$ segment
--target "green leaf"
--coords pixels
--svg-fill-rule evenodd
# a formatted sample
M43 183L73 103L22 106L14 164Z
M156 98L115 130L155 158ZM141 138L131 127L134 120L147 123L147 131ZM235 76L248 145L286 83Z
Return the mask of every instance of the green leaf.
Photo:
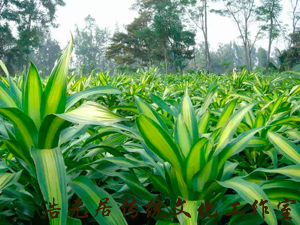
M300 224L300 208L299 203L297 204L290 204L288 208L292 209L288 212L290 213L289 217L293 218L290 220L294 222L292 223L297 225ZM272 201L271 199L272 204L274 208L279 209L277 208L278 206L278 201ZM280 212L281 217L282 216L282 212L281 211L283 208L285 204L281 204L279 208Z
M201 201L195 201L185 200L186 202L183 206L183 211L187 212L190 214L191 218L187 217L185 214L181 213L178 215L177 216L178 219L181 225L190 225L197 224L198 216L198 212L197 210L201 203Z
M98 87L94 87L86 89L80 92L74 94L67 97L66 109L65 110L67 111L69 109L80 100L84 98L86 98L93 95L113 94L119 94L122 92L118 89L110 86L96 86Z
M125 168L131 168L146 167L150 167L150 166L142 161L139 161L134 158L131 160L127 158L121 157L104 157L106 158L102 158L91 163L92 164L98 163L97 164L103 161L105 162L106 161L110 162Z
M245 215L237 214L236 214L231 217L229 225L239 224L240 225L245 225L262 224L264 222L263 218L258 216L254 216L253 213L246 213Z
M5 65L1 59L0 61L0 66L4 72L7 77L9 76L9 73Z
M59 147L54 149L36 149L34 148L31 152L32 157L34 160L36 167L36 172L39 185L43 195L45 201L53 203L53 198L58 208L61 208L58 218L50 219L50 224L66 224L67 220L68 208L67 183L66 170L62 153L61 149ZM49 213L49 219L50 217L50 211Z
M180 148L185 158L186 157L187 157L190 151L192 143L192 140L190 134L186 125L183 119L182 114L179 114L179 115L176 122L175 129L175 135L174 133L176 144L181 147Z
M299 117L292 116L285 118L284 118L277 120L276 120L269 124L272 125L282 125L286 124L289 125L291 123L296 122L300 122L300 118Z
M22 172L23 171L20 171L16 173L12 173L0 172L0 192L4 189L17 182L19 179Z
M139 112L136 106L120 105L116 105L118 106L115 106L109 109L113 110L111 111L124 110L129 111L135 114L139 114Z
M32 146L37 146L37 143L38 133L34 123L31 119L20 110L16 108L4 108L0 109L0 114L5 117L12 122L15 128L15 135L17 140L23 149L24 153L27 157L30 157L30 153L29 153Z
M122 214L117 204L114 200L108 193L97 186L90 179L86 177L79 177L69 183L72 188L76 193L83 201L85 205L89 211L94 217L99 224L126 225L127 223ZM107 206L111 206L111 211L108 217L103 217L100 210L98 214L95 218L96 211L98 208L100 201L105 201L105 198L108 198Z
M155 153L164 160L169 162L175 169L180 169L183 164L183 158L182 154L179 150L174 142L167 132L151 119L142 114L136 119L137 126L142 137L147 146Z
M18 100L16 96L12 93L11 92L8 87L7 87L2 83L0 83L0 103L2 106L3 107L11 107L18 108L21 106L18 104Z
M285 188L274 188L264 189L264 191L268 197L272 200L278 200L282 201L284 200L283 197L287 198L288 199L297 200L295 201L300 201L300 191L298 190L292 189L288 187L283 187ZM298 184L299 186L299 181Z
M41 105L42 93L43 93L41 80L37 70L33 63L31 61L27 77L24 88L23 103L23 109L24 113L30 117L34 122L38 129L41 123L41 114L40 116Z
M278 188L288 188L297 189L295 190L299 189L299 182L294 181L290 180L276 180L278 179L274 180L268 181L262 184L261 186L263 189Z
M67 224L70 225L81 225L82 224L80 219L75 218L71 217L68 216L67 219Z
M254 129L241 134L227 145L220 153L219 156L218 154L219 160L218 171L222 170L221 169L224 165L227 159L228 159L232 156L244 150L244 149L248 144L255 134L264 128L266 127L260 127L255 129Z
M22 93L19 88L18 88L9 74L9 73L4 63L0 60L0 68L2 68L7 77L8 82L3 78L2 77L3 82L7 85L8 83L10 93L15 97L16 102L19 107L21 107L21 103ZM7 107L11 107L9 106L7 105Z
M256 118L255 123L255 127L257 127L264 126L266 122L266 120L263 114L259 114Z
M54 114L57 116L67 121L71 122L75 124L82 124L99 125L103 125L124 121L127 119L121 117L107 109L107 108L97 103L89 101L87 101L77 108L73 110L66 113L60 114Z
M270 144L271 143L267 140L262 138L257 137L253 137L248 143L247 147L262 147Z
M186 160L185 167L186 177L187 183L188 185L192 185L193 176L204 167L206 162L205 157L205 146L208 142L208 139L203 137L196 142L191 149L191 150Z
M174 111L169 107L165 101L164 101L159 97L153 94L150 95L150 96L153 102L155 102L160 108L164 110L171 115L176 116L177 116L175 112L174 114Z
M164 221L158 220L160 221L157 221L155 225L180 225L180 223L176 223Z
M209 87L206 94L205 100L197 114L198 118L202 116L206 111L209 107L209 106L211 103L218 89L218 86L216 82L213 82Z
M216 128L219 128L223 126L229 118L233 112L237 103L238 99L235 99L231 101L231 102L227 104L222 113L218 121Z
M300 149L293 143L286 138L282 136L277 133L270 131L268 133L268 137L273 144L280 153L289 159L297 164L300 164Z
M160 192L166 195L169 195L169 192L166 181L165 180L162 176L150 173L147 173L148 176L154 187Z
M233 163L229 161L226 161L225 165L224 166L223 175L222 173L221 181L223 181L228 180L231 176L233 172L238 165L240 163Z
M214 155L218 155L226 146L233 135L235 131L235 130L244 117L248 112L255 104L251 104L244 107L238 111L234 113L223 127L221 131L219 140L218 144L214 153Z
M98 73L98 76L102 85L108 85L108 83L106 79L105 78L105 74L104 76L103 72L99 72L101 73Z
M135 96L135 101L140 114L144 114L145 115L151 119L158 124L167 131L168 129L162 120L157 112L147 103L140 98L141 97Z
M186 125L190 134L192 140L192 144L199 139L198 128L197 119L196 121L196 116L192 103L188 94L188 90L186 88L184 96L182 100L181 107L181 114Z
M71 125L71 123L61 118L56 116L56 115L51 114L46 116L42 122L39 132L38 145L39 149L50 149L55 148L57 147L59 142L60 132Z
M290 165L292 166L287 166L277 169L269 169L259 168L252 172L252 173L257 172L276 173L282 174L297 180L299 181L300 179L300 165Z
M193 177L193 188L199 192L203 191L204 187L207 186L208 182L216 179L218 174L217 172L218 164L218 157L214 157L210 159L201 171L197 172Z
M65 110L67 95L67 77L68 69L72 50L73 40L72 38L70 42L64 53L60 58L57 63L52 72L42 97L41 114L41 119L50 114L55 113L63 113Z
M18 142L9 140L6 140L5 143L5 145L10 153L14 155L17 158L21 159L21 163L34 177L35 172L35 168L34 163L30 155L29 155L25 153L27 151L23 151L23 150L18 144ZM23 160L24 162L23 164L22 162Z
M130 189L135 195L144 199L150 200L154 198L154 197L144 186L139 180L137 176L135 174L129 173L123 173L117 172L117 174L120 178L124 180Z
M206 133L207 131L210 119L210 110L208 109L201 118L198 123L198 132L202 134Z
M239 177L235 177L235 178L226 181L220 182L218 182L221 186L235 190L245 201L251 205L257 200L259 204L262 198L262 200L267 200L269 201L265 204L268 208L269 212L269 214L264 214L266 223L272 225L276 225L277 221L275 213L269 199L262 189L262 188L258 186L258 185L244 180ZM262 207L257 207L258 214L259 213L262 217Z

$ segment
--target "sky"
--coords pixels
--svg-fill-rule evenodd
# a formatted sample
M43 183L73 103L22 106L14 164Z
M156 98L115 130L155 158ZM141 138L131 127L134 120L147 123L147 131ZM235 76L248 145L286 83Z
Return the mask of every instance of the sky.
M70 31L74 32L76 23L81 27L84 25L84 18L90 14L96 21L100 28L104 28L108 27L113 33L117 22L121 30L124 25L131 23L138 15L138 13L129 9L134 4L135 0L65 0L67 6L63 7L59 7L57 13L57 21L60 25L59 28L52 28L52 34L55 39L59 41L61 47L65 47L70 39ZM219 43L228 43L231 41L236 41L241 45L241 39L238 39L239 34L236 24L229 18L225 18L212 13L208 14L208 32L209 42L213 50L216 50ZM289 17L290 5L288 4L289 0L283 0L284 4L284 9L281 18L285 23L291 23ZM283 38L280 38L272 44L273 46L282 49L287 48L287 42L285 42ZM257 46L261 46L267 49L268 43L267 38L257 42ZM199 42L203 41L203 37L199 31L196 37L196 41ZM219 8L221 3L213 6L213 8Z

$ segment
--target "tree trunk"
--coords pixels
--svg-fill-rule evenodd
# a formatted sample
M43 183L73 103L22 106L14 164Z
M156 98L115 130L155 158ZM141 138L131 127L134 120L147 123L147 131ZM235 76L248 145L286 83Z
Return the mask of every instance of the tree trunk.
M267 60L266 69L266 73L267 75L269 71L270 59L271 47L272 43L273 27L273 5L272 8L270 22L269 38L268 51Z
M165 45L164 49L164 53L165 63L165 73L168 74L168 68L167 55L167 50Z
M210 55L208 43L208 33L207 16L207 0L204 0L204 12L205 20L204 18L205 23L204 26L205 32L204 36L205 40L205 46L206 62L206 69L209 73L210 69L210 63L211 65L210 59Z
M249 48L249 64L250 72L252 69L252 51L250 47Z
M249 52L247 43L244 42L244 47L245 61L246 67L249 71L250 70L249 67Z
M197 68L196 61L196 57L195 46L194 49L194 68L195 72Z
M250 57L248 45L249 42L248 37L248 22L246 18L245 20L245 34L244 47L245 53L246 67L249 71L251 70L250 65L250 64L249 61L250 63L249 57Z

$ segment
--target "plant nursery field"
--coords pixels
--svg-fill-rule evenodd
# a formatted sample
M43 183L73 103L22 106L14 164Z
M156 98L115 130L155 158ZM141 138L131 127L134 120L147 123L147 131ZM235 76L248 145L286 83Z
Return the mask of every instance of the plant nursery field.
M6 75L0 79L0 224L99 224L103 225L144 224L170 225L175 224L187 225L198 224L271 224L300 224L300 75L293 73L277 73L266 75L245 70L227 75L219 75L203 73L173 74L161 74L154 68L128 75L123 74L93 73L82 75L68 72L72 46L72 41L56 64L50 76L41 79L36 68L32 62L27 72L16 76L10 76L1 60L1 66Z

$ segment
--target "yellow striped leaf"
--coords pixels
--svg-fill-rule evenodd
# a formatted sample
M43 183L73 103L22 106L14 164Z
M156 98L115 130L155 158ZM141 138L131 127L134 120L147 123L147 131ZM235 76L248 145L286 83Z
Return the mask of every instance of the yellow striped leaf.
M27 77L24 88L23 101L23 109L24 113L30 117L34 122L37 128L39 128L41 123L41 114L40 116L41 105L42 93L43 93L41 80L37 70L33 63L30 63L30 67L29 68Z
M204 190L204 187L207 187L209 182L214 180L217 178L218 174L217 167L218 169L218 157L216 156L217 157L212 157L207 163L202 170L196 173L193 177L193 185L194 189L200 192Z
M0 192L4 189L17 182L20 177L20 176L22 172L23 171L18 171L20 172L14 173L0 172Z
M66 111L69 109L80 100L84 98L86 98L93 95L113 94L119 94L122 92L118 89L113 87L107 86L96 86L98 87L94 87L86 89L80 92L78 92L67 97L66 110Z
M261 168L257 169L252 173L257 172L273 173L277 173L285 175L294 179L298 181L300 180L300 165L290 165L292 166L287 166L277 169L267 169Z
M169 162L175 169L181 169L183 158L182 154L172 139L167 132L151 119L142 114L136 119L137 126L142 137L147 146L155 153L164 160Z
M228 159L232 156L244 150L244 148L245 148L256 133L266 127L260 127L255 129L254 129L241 134L235 139L231 142L222 150L218 156L219 158L218 171L222 170L221 169L224 165L227 159Z
M120 210L119 207L112 197L105 191L100 188L92 182L93 181L86 177L79 177L69 183L78 196L82 199L85 205L89 211L99 224L126 225L127 223ZM105 202L105 198L108 198L107 206L111 206L109 216L103 217L101 209L96 217L96 210L97 210L101 200Z
M137 96L135 96L135 101L140 114L143 114L150 118L158 124L163 128L166 130L169 130L163 122L158 113L147 103L139 97Z
M36 146L37 146L37 137L38 139L37 133L38 135L37 130L33 121L26 115L20 110L16 108L4 108L0 109L0 114L5 117L12 122L15 128L15 134L16 138L23 150L26 157L30 157L30 151L31 147Z
M188 94L188 90L186 88L184 96L182 100L181 107L181 114L186 125L190 134L192 140L192 144L196 141L197 141L199 137L198 130L198 126L196 118L196 115L190 98Z
M41 119L50 114L55 113L63 113L65 110L66 101L67 97L67 76L68 70L72 49L73 39L71 39L70 43L62 56L61 56L53 70L50 77L45 89L42 97L41 114Z
M297 164L300 164L300 148L296 146L293 142L290 141L286 138L277 133L270 131L268 133L268 137L273 144L280 153L289 159Z
M233 112L237 103L238 99L235 99L231 101L231 102L227 104L222 113L218 121L216 128L219 128L223 126L229 118Z
M264 214L266 223L270 225L277 225L277 221L275 213L269 199L260 186L258 186L258 185L244 180L239 177L235 177L235 178L226 181L220 182L218 182L221 186L235 190L247 203L251 205L257 200L258 202L258 205L262 198L263 201L267 200L269 201L265 204L268 208L269 212L269 214ZM257 207L258 214L259 213L262 217L262 207Z
M196 142L191 149L191 150L186 160L185 165L186 178L187 182L188 185L192 185L192 179L195 174L203 168L204 168L206 162L205 157L205 146L208 142L208 139L203 137Z
M248 112L255 104L249 104L238 111L232 115L225 125L223 127L221 131L219 141L215 151L214 155L218 155L226 146L233 135L237 127L244 117Z
M182 115L183 114L180 114L177 119L175 127L175 131L174 134L176 143L180 148L185 158L188 156L192 144L192 140L190 134L186 125L184 122Z
M75 124L83 124L98 125L102 125L114 123L122 121L125 121L126 119L121 117L107 109L107 108L97 103L89 101L87 101L77 108L73 110L66 113L60 114L54 114L57 116L67 121L71 122Z
M34 160L36 167L36 172L39 185L45 201L53 203L53 198L58 205L56 206L61 209L59 215L58 213L58 218L51 219L50 212L48 213L50 224L55 225L65 225L67 221L68 207L67 187L67 183L66 170L62 153L62 151L59 147L54 149L36 149L34 148L31 152L32 157ZM49 211L49 203L46 206Z
M63 119L52 114L47 116L46 116L42 122L41 126L39 130L38 147L40 149L49 149L56 148L58 145L60 134L61 131L71 125L71 123Z
M199 121L198 124L198 132L202 134L206 133L207 131L210 119L210 110L208 109L203 115Z
M18 101L17 97L11 93L11 92L8 87L7 87L2 83L0 83L0 102L3 108L4 107L12 107L19 108Z

